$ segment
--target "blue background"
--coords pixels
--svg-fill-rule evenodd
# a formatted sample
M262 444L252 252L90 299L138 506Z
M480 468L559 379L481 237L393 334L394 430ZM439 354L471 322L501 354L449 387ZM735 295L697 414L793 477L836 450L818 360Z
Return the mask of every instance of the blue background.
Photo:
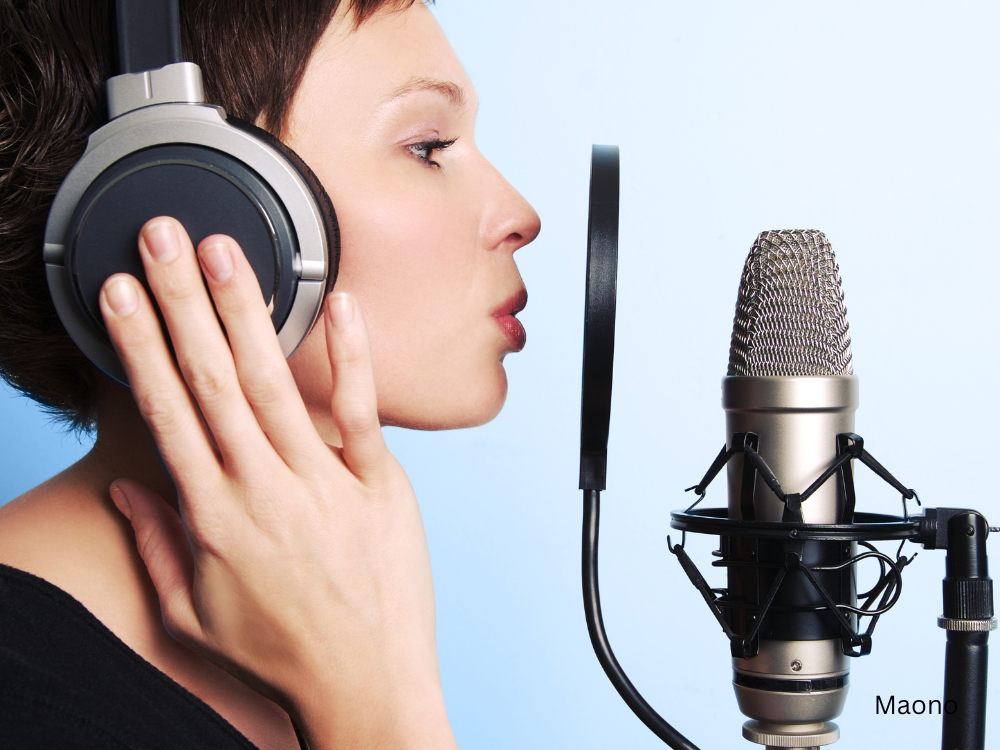
M827 232L841 265L862 394L857 426L871 452L930 505L972 505L1000 523L1000 505L991 482L996 447L997 232L998 9L987 2L596 2L589 0L440 1L435 11L481 95L480 147L540 212L544 232L517 256L532 299L523 314L529 346L506 360L511 389L503 414L482 429L432 434L387 430L391 446L410 475L423 507L435 573L441 666L450 715L460 742L466 748L663 747L620 701L591 652L581 606L579 563L581 499L577 487L580 364L590 143L619 143L622 155L621 240L614 404L600 553L603 608L611 642L631 679L657 709L702 748L743 747L724 636L666 548L669 512L691 499L681 491L698 480L724 440L719 384L725 372L735 298L744 258L758 231L810 227ZM907 570L901 603L877 625L873 655L852 662L852 682L838 747L940 747L938 717L875 716L875 697L940 698L944 633L936 627L944 554L927 550ZM0 502L17 495L82 455L89 446L61 433L22 398L1 395ZM860 470L861 508L897 513L899 497ZM689 548L706 569L712 539L689 539ZM987 735L1000 738L1000 703L994 696ZM725 503L721 484L708 495L712 505Z

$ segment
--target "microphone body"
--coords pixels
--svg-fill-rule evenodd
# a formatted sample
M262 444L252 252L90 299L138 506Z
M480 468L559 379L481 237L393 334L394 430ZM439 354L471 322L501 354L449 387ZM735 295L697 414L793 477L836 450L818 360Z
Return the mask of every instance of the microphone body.
M734 687L740 711L756 722L749 728L761 744L776 745L800 734L809 747L837 739L836 727L826 723L842 713L848 690L849 662L843 652L839 624L830 616L820 595L801 573L791 572L783 583L766 621L760 625L759 652L752 660L733 655ZM837 434L854 432L858 393L858 377L848 376L731 376L723 379L723 406L726 416L727 448L733 448L733 435L752 433L758 437L758 452L788 493L801 493L837 458ZM734 631L746 635L755 624L754 613L763 603L786 554L799 554L808 565L836 565L856 553L853 543L726 538L723 543L725 558L741 564L729 567L729 622ZM786 507L758 473L753 492L754 519L744 519L741 506L744 455L736 455L728 464L730 519L781 522ZM800 506L804 523L839 524L845 504L845 487L839 474L831 478ZM819 574L840 602L856 604L855 581L850 569Z
M759 235L744 267L736 308L728 374L722 384L727 449L740 448L733 441L755 436L757 452L787 494L802 493L837 459L837 435L855 432L855 414L858 404L858 380L852 373L850 338L838 268L829 243L820 231L775 231ZM720 537L720 554L728 570L728 591L719 601L731 630L744 637L755 633L756 655L733 646L733 684L741 712L752 720L744 726L744 737L762 745L788 747L817 747L837 741L840 730L830 721L842 713L848 690L849 664L842 647L841 628L817 589L800 570L787 570L786 556L797 556L805 566L826 568L815 575L839 603L856 606L856 584L852 566L840 566L857 552L855 543L798 540L792 534L784 538ZM735 520L774 523L790 520L787 506L758 471L752 488L746 486L745 455L739 453L728 464L728 517ZM837 473L800 504L802 524L841 524L846 500L843 478ZM761 623L757 614L767 611Z
M759 437L758 452L779 480L785 492L802 492L837 458L837 434L855 432L855 412L858 406L858 378L853 375L835 376L728 376L722 382L722 404L725 411L727 448L732 448L733 434L753 432ZM728 463L729 517L733 519L782 522L785 505L769 488L761 476L757 477L753 498L755 519L743 519L740 507L744 456L738 454ZM822 486L802 505L803 523L834 524L840 522L845 502L845 490L842 479L838 474Z

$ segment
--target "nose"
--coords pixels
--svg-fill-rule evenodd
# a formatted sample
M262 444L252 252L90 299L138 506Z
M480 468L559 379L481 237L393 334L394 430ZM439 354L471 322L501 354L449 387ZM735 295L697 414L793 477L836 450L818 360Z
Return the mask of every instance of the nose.
M486 209L483 216L482 233L488 248L513 252L534 240L540 232L540 218L533 208L493 165L486 162L489 170Z

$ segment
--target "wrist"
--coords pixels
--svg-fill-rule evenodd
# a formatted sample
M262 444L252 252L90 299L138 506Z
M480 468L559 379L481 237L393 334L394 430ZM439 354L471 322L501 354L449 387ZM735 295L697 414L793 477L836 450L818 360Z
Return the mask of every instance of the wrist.
M309 750L367 750L375 747L396 750L458 750L448 719L439 680L401 681L389 686L377 679L370 679L357 689L349 691L319 684L301 685L300 696L294 699L291 713L307 742Z

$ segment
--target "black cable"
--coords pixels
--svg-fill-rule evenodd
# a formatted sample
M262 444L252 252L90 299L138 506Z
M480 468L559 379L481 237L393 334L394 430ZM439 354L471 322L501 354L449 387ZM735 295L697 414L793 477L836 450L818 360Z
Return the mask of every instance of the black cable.
M663 719L642 697L623 671L610 646L602 619L598 578L598 549L600 498L599 490L584 490L584 509L582 555L583 587L584 604L588 628L595 653L608 678L629 707L649 729L674 750L697 750L699 749Z

